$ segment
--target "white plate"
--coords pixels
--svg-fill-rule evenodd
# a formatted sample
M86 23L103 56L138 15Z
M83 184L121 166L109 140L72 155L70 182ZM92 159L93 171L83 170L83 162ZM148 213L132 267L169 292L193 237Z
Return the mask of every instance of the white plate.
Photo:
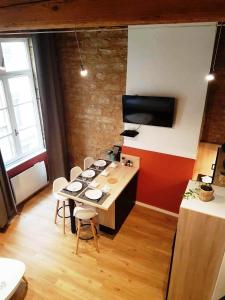
M102 191L98 189L92 189L94 190L89 190L85 192L85 196L90 199L92 200L96 200L101 198L102 194Z
M67 190L74 192L76 192L82 189L82 183L77 181L75 182L74 182L70 184L67 186Z
M104 167L106 165L106 161L104 160L98 160L94 162L94 165L97 167Z
M93 170L87 170L81 173L82 177L91 178L95 176L95 171Z

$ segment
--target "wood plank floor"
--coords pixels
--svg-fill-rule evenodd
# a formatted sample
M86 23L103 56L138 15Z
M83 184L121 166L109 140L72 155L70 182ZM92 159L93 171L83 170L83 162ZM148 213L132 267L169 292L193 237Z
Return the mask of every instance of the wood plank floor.
M21 259L26 265L26 277L29 283L26 300L58 299L95 300L103 299L116 300L126 299L157 300L164 299L171 253L172 242L176 226L177 219L136 205L118 233L113 240L102 233L99 237L100 254L96 252L92 241L80 241L78 257L75 253L75 236L70 233L68 221L66 235L62 235L62 223L55 225L53 221L55 204L49 188L46 188L31 199L25 204L20 215L15 218L5 234L0 233L0 256Z

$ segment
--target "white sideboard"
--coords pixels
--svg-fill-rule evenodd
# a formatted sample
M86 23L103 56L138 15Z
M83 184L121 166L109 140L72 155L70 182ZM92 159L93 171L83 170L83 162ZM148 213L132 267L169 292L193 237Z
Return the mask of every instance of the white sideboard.
M177 231L171 274L168 297L169 300L197 300L201 299L208 300L218 300L225 295L225 188L216 186L213 186L214 190L214 199L209 202L204 202L198 199L198 195L194 193L193 196L183 198L180 208ZM199 187L201 183L194 181L189 181L186 191L194 191Z

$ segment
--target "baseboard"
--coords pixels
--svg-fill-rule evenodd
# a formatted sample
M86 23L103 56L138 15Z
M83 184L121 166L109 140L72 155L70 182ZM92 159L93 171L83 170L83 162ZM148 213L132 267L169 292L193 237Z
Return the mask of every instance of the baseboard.
M170 215L174 217L178 218L178 214L171 212L167 210L162 209L148 204L141 202L137 201L135 202L136 204L137 205L150 209L160 212L165 214Z

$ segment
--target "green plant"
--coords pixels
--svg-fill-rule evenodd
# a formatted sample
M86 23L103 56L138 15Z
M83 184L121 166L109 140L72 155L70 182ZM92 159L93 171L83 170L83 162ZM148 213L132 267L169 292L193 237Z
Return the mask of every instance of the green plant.
M193 199L198 198L198 190L200 189L195 188L197 189L190 189L186 192L184 194L184 198L187 199Z

